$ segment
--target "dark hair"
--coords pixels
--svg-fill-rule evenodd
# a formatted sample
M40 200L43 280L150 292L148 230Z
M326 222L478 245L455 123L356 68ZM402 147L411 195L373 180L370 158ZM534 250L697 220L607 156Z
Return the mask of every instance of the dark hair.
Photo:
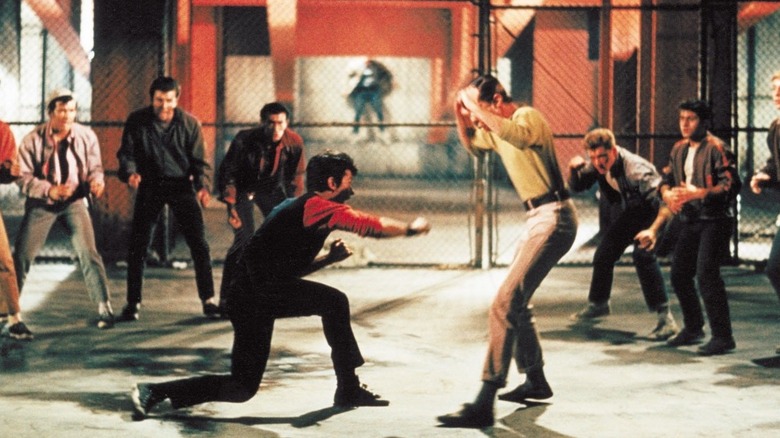
M357 175L358 171L352 158L345 153L329 150L326 151L311 158L308 163L306 171L306 185L307 191L324 191L329 189L328 184L328 179L333 176L335 184L340 185L343 177L347 170L351 171L353 175Z
M290 117L289 111L285 105L279 102L272 102L264 105L260 111L260 115L261 121L267 121L270 117L272 115L284 113L289 121Z
M701 122L709 121L712 117L712 112L710 104L706 100L690 99L680 103L678 109L690 111L696 113L699 118Z
M586 149L594 150L600 147L603 147L608 150L613 148L615 146L616 142L613 132L611 130L604 128L596 128L586 134L583 140L583 144Z
M478 100L485 102L493 102L493 98L495 94L499 94L503 99L504 102L512 102L512 98L507 94L505 89L497 79L491 75L482 75L474 79L469 85L474 86L479 89L479 95Z
M166 93L171 91L175 91L178 98L180 91L180 86L178 82L174 78L166 76L158 76L152 83L149 89L149 97L153 99L155 91L160 91Z
M65 104L71 101L72 100L74 100L73 95L65 95L53 99L48 103L47 108L49 114L50 114L54 111L56 107L58 102Z

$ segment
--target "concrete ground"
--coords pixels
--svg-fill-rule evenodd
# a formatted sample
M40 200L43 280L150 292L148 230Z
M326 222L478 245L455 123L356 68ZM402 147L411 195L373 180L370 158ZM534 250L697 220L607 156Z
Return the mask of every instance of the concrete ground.
M155 382L199 374L228 372L232 334L229 322L202 319L191 270L149 269L146 274L145 299L140 321L120 324L107 332L94 328L95 308L89 303L79 272L71 265L35 265L32 270L22 299L26 320L37 337L29 343L3 339L0 352L0 435L18 437L188 437L199 436L284 437L652 437L768 437L780 434L780 358L773 353L780 340L780 305L764 276L747 269L725 268L737 348L732 354L714 357L697 357L694 346L674 349L639 338L654 326L654 316L646 312L633 269L625 266L617 269L611 315L595 325L573 326L567 316L583 307L591 269L585 267L557 267L543 284L534 301L546 362L546 372L556 395L545 402L521 405L498 401L496 426L480 430L439 428L434 417L456 410L476 394L486 345L486 311L506 269L480 270L395 269L327 269L311 277L346 291L351 300L354 330L368 363L358 371L363 382L392 402L389 407L337 410L331 406L335 382L327 349L317 317L278 321L269 366L258 395L244 404L212 403L174 412L166 401L144 421L132 421L129 389L136 382ZM117 313L123 304L124 270L110 267L110 279ZM519 384L522 377L512 372L509 387ZM674 299L675 317L682 319ZM222 271L215 268L217 285Z

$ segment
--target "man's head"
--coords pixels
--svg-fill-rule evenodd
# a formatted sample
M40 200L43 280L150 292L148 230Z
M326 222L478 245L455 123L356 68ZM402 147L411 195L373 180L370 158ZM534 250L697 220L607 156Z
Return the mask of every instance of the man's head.
M478 92L477 104L484 110L500 116L506 116L505 111L505 104L512 103L512 99L507 93L505 89L497 79L491 75L481 75L472 81L468 86L477 88ZM484 128L479 120L472 115L471 120L476 126Z
M180 91L180 87L178 83L174 78L165 76L160 76L153 81L149 89L149 93L155 115L161 121L166 123L171 121L174 115L178 102Z
M775 105L778 110L780 110L780 69L773 74L771 78L772 91L773 95L773 100Z
M77 108L75 96L70 90L62 88L53 90L49 96L47 107L51 128L54 132L65 134L69 132L75 120L77 113Z
M327 150L311 158L308 163L306 171L306 181L307 191L317 192L323 194L329 199L336 202L345 202L354 193L351 186L353 177L357 175L358 171L352 158L345 153Z
M702 140L706 134L707 130L707 125L712 116L710 105L705 100L692 100L683 101L679 106L679 124L681 133L683 138L692 140L697 142Z
M289 123L289 111L283 103L273 102L263 106L260 112L260 121L265 134L271 136L274 142L280 141Z
M603 128L597 128L587 133L584 138L583 143L594 168L602 175L607 173L615 163L618 153L616 146L616 141L614 135L611 130Z

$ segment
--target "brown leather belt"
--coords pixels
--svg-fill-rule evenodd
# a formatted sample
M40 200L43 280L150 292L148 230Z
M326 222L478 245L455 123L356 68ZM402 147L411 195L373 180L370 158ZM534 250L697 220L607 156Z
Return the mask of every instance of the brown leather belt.
M524 201L523 204L526 210L531 210L545 204L552 203L550 202L564 201L570 198L570 193L566 190L560 190L558 191L552 192Z

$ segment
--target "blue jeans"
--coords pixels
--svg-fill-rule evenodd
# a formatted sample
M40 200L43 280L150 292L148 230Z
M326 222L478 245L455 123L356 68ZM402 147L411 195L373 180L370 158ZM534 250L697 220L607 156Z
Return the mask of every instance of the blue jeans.
M355 113L354 122L358 123L363 115L367 104L370 104L377 117L378 120L381 124L384 120L381 90L377 88L367 88L365 89L360 89L353 92L352 97L354 99ZM359 128L358 126L353 126L353 133L357 133ZM380 126L380 130L384 130L384 126Z
M530 301L534 293L549 272L570 249L576 236L578 222L575 208L571 200L549 203L529 211L526 226L526 235L519 244L506 278L500 287L489 312L489 343L488 352L483 371L482 380L505 386L510 363L513 356L520 372L528 372L538 370L543 367L542 351L531 308Z
M620 258L627 247L633 243L634 237L637 233L650 226L657 214L658 209L648 206L643 208L636 208L625 211L612 221L611 225L607 228L595 253L593 261L593 271L588 300L593 303L605 303L610 297L614 274L614 265ZM635 245L632 254L641 289L648 309L652 311L658 311L661 306L668 305L668 295L664 284L664 280L654 251L646 251Z
M682 222L674 253L671 269L671 282L683 313L685 328L694 331L702 330L704 322L700 300L696 290L694 278L698 281L698 285L713 337L731 337L732 331L727 294L720 270L721 263L731 236L733 223L731 219Z
M25 213L15 242L14 261L19 291L22 291L26 277L37 254L45 243L48 233L56 221L61 221L68 233L86 284L89 295L94 303L108 302L110 297L107 278L102 258L97 250L92 221L84 197L61 205L47 205L44 201L28 198L25 204Z

